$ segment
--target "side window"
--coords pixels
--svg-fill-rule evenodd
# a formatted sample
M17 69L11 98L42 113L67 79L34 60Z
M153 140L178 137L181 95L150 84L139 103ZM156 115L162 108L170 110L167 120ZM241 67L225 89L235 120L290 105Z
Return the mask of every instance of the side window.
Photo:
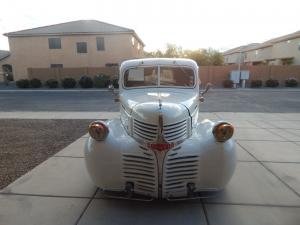
M87 42L78 42L76 43L77 49L77 53L87 53Z
M61 49L61 39L59 38L48 38L49 49Z
M96 38L97 46L97 50L100 51L104 51L105 50L105 46L104 39L103 37L98 37Z

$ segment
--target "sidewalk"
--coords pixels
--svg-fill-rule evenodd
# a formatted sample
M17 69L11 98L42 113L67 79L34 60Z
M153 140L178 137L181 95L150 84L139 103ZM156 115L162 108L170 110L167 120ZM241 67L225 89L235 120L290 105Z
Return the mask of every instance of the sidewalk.
M85 135L14 182L0 192L0 224L10 225L27 224L62 224L67 225L82 224L103 224L107 225L118 224L132 225L139 224L165 224L179 225L186 224L212 224L216 225L273 224L298 225L300 220L300 113L221 113L203 113L199 115L215 120L225 119L231 121L236 127L235 139L236 143L238 164L234 175L224 192L220 193L217 197L201 201L183 202L166 202L162 201L148 202L140 202L105 199L98 193L98 189L91 182L84 165L83 148L87 135ZM81 113L75 116L88 118L96 116L102 117L110 115L103 112ZM42 115L51 117L53 111ZM15 116L22 117L20 113L15 112ZM65 114L54 114L57 118Z
M38 112L34 111L35 112L29 111L13 111L11 112L0 112L0 119L110 119L118 117L121 114L118 112L67 112L47 111L49 112L41 111Z
M273 122L277 120L287 120L296 121L300 120L300 113L263 113L259 112L255 113L241 112L199 112L200 119L204 119L219 120L225 119L230 121L234 121L238 126L241 122L242 125L246 124L252 128L254 127L249 122L259 126L264 126L264 124ZM119 117L120 113L119 112L101 111L97 112L85 111L10 111L6 112L0 112L0 119L110 119ZM299 127L300 130L300 124Z

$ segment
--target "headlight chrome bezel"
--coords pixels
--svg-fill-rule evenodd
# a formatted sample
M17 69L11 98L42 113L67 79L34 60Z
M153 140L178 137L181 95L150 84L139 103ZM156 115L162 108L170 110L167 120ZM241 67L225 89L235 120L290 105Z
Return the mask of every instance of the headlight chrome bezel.
M212 132L217 142L225 142L230 139L233 135L234 131L234 126L227 122L218 122L213 128Z

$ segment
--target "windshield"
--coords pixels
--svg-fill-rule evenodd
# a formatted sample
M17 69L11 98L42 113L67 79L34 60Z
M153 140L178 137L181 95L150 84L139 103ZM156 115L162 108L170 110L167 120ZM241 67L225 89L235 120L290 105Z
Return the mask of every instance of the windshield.
M188 67L173 67L163 66L158 69L158 67L139 67L131 68L125 71L124 78L124 87L137 87L158 86L165 86L188 87L193 87L195 82L195 78L193 69ZM160 71L160 74L157 72Z

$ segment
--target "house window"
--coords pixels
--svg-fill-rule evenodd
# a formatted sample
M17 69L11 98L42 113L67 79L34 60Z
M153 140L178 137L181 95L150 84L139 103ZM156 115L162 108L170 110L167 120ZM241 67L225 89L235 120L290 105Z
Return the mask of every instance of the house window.
M77 53L87 53L87 42L78 42L76 43L77 47Z
M50 49L61 49L61 39L59 38L48 38L49 48Z
M131 39L132 46L134 46L135 42L135 38L133 36Z
M96 38L97 44L97 50L100 51L104 51L105 49L104 38L102 37L98 37Z
M139 51L141 47L140 44L140 43L138 43L137 48Z
M50 64L50 68L63 68L63 64Z

